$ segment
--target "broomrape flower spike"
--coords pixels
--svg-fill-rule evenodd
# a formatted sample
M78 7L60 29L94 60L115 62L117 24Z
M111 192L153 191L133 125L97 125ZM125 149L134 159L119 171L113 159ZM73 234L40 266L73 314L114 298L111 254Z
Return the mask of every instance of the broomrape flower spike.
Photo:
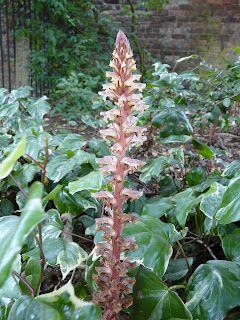
M132 173L137 170L145 163L139 160L129 158L126 154L128 147L133 144L139 146L147 139L142 135L145 130L136 125L137 121L136 117L132 115L134 111L143 112L147 107L143 102L141 93L134 94L135 89L141 91L146 85L142 83L135 83L140 79L140 75L132 75L132 71L136 70L136 66L130 46L129 42L123 32L119 31L116 38L114 54L109 66L113 68L113 72L106 72L107 77L111 78L111 82L103 85L104 91L99 93L106 99L114 100L115 108L102 114L105 120L110 120L108 128L100 132L104 139L111 139L114 143L110 149L112 155L97 160L103 174L111 173L114 176L108 181L114 192L105 191L101 191L94 194L95 197L103 201L106 216L96 220L97 228L98 231L103 231L103 238L106 242L96 243L96 253L101 256L101 267L96 268L97 274L93 276L100 290L94 295L94 301L103 308L103 313L101 320L121 319L120 311L129 307L132 303L131 291L135 282L135 278L129 278L127 275L129 268L136 268L136 262L131 262L129 258L122 258L125 251L137 249L134 237L126 239L121 236L122 229L129 222L135 223L138 217L123 213L122 208L123 203L129 199L133 200L138 198L142 195L141 191L132 190L123 187L124 178L128 173Z

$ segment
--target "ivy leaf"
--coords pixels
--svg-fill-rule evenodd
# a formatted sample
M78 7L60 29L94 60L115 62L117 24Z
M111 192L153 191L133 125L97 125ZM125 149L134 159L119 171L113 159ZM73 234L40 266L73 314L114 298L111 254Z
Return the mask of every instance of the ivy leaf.
M205 175L205 171L203 167L196 167L189 170L186 175L186 179L189 187L197 185L203 182L204 180Z
M139 247L135 252L129 251L129 256L131 260L140 261L145 266L152 269L160 278L166 270L168 263L173 251L170 242L170 238L172 237L174 230L174 226L171 224L166 224L159 220L153 217L147 216L141 216L138 221L134 224L127 224L123 230L122 235L124 237L135 237L135 240Z
M101 189L103 178L103 173L102 175L101 171L93 171L91 172L83 177L82 177L75 181L69 183L68 185L70 194L74 194L79 191L86 190L90 190L92 193Z
M4 159L0 164L0 179L4 179L6 177L11 173L14 163L24 154L26 145L26 139L27 138L23 137L14 149L7 158Z
M205 320L220 320L224 319L228 311L235 307L240 305L240 290L239 286L240 270L239 266L236 263L228 261L215 260L213 261L208 261L207 264L199 266L189 280L187 287L187 301L186 306L191 311L194 318Z
M133 289L133 304L131 312L131 320L168 320L172 317L186 320L187 319L192 319L191 313L189 311L184 305L183 301L180 299L176 293L171 291L163 281L152 271L142 266L139 266L136 277L136 283Z
M229 179L233 178L233 177L240 169L240 161L238 160L234 160L236 161L231 162L224 171L223 174L223 176L227 177Z
M183 257L182 259L178 259L170 260L169 263L168 267L165 274L164 273L164 277L170 280L174 281L178 280L182 278L187 274L189 270L185 259ZM191 257L187 258L187 259L189 266L191 266L193 262L193 258Z
M216 214L216 219L218 219L221 224L227 224L236 221L240 220L240 177L236 177L235 179L232 179L225 192L222 199L221 207Z
M193 129L188 119L183 111L177 110L174 108L170 108L161 112L152 119L152 124L156 127L161 129L160 136L160 138L166 138L170 136L192 135Z
M55 209L49 209L47 213L47 219L42 224L42 238L43 240L48 239L51 241L50 239L54 239L58 237L62 231L63 227L63 225L61 221L59 212Z
M44 320L48 319L55 320L95 320L99 319L101 315L101 308L92 303L81 300L76 297L74 292L74 288L70 282L69 282L59 289L54 291L50 293L41 295L35 298L31 298L30 296L23 296L16 301L12 307L9 316L8 320L20 320L33 319Z
M161 140L162 143L181 143L183 144L187 142L191 137L192 136L184 135L171 135Z
M228 98L225 98L223 101L223 105L227 108L230 106L231 102L232 101Z
M42 120L43 116L48 113L51 109L51 108L49 104L46 100L47 100L47 97L45 96L42 97L34 101L28 106L27 110L32 117L34 118L38 118Z
M210 189L205 193L200 196L199 199L201 199L200 209L205 215L211 219L214 219L216 213L221 206L223 196L225 192L226 189L227 188L216 182L212 182Z
M141 215L148 215L156 218L160 218L163 215L169 210L171 209L173 205L172 201L168 198L163 198L160 196L153 198L148 200L141 211Z
M45 149L45 140L47 136L50 145L51 138L50 134L43 132L42 132L38 134L32 134L27 136L26 143L26 150L25 152L35 159L37 159L40 151Z
M92 138L89 142L89 147L90 149L97 157L102 158L110 154L109 147L105 141L100 139Z
M88 255L79 245L74 242L69 243L63 239L59 238L55 239L52 239L50 242L48 238L43 241L43 251L45 255L46 260L48 264L53 265L59 264L64 279L70 271L74 269L84 261L87 259ZM31 257L35 259L39 259L39 248L36 248L28 252L23 255L24 258Z
M54 203L60 213L64 213L68 212L72 214L74 216L76 216L87 210L91 208L97 210L98 206L98 203L96 199L92 197L89 191L85 190L75 193L74 196L69 193L68 187L63 187L60 191L56 196L54 200Z
M76 151L74 150L79 150L87 143L84 140L83 136L76 134L71 133L69 134L68 134L57 149L59 151L63 153L69 150Z
M10 273L8 277L1 288L0 289L0 298L8 298L15 299L20 297L20 293L16 283L16 281L19 282L19 280L17 277L13 278L12 274ZM12 269L14 269L17 273L21 273L21 258L20 254L17 254L17 255L14 262L13 261Z
M168 163L166 157L161 156L157 158L153 160L152 160L142 167L141 170L140 180L146 183L150 182L150 181L152 177L156 179L158 182L160 173L167 167Z
M54 184L55 183L59 181L70 171L74 169L84 163L88 163L89 161L86 155L86 152L79 150L75 155L69 158L67 154L63 154L55 156L53 159L48 162L46 169L46 174L49 179L54 180Z
M239 264L240 264L240 229L235 229L232 234L225 236L222 242L222 246L224 253L228 259L229 259Z
M200 200L191 195L193 192L191 188L189 188L184 191L175 195L171 199L176 201L175 213L176 217L177 220L182 227L186 226L185 225L188 213L189 213L193 206L200 202Z
M9 100L7 101L11 102L16 101L16 100L29 97L30 93L32 89L30 86L24 86L26 87L22 87L15 90L12 90L10 94L8 96Z
M20 217L14 216L9 216L0 218L0 241L2 245L0 248L0 268L1 272L0 283L0 288L4 282L7 278L12 268L12 265L15 260L17 255L20 251L26 237L33 229L45 216L41 203L41 199L43 191L43 187L41 183L35 182L30 188L26 204Z
M6 104L1 105L0 108L0 118L7 117L13 117L13 116L19 109L19 105L18 101L14 102L10 103L12 102L10 102Z
M201 155L205 158L209 160L211 160L212 156L215 153L211 150L212 149L198 140L193 138L192 143L194 147L194 148L198 150L200 155Z

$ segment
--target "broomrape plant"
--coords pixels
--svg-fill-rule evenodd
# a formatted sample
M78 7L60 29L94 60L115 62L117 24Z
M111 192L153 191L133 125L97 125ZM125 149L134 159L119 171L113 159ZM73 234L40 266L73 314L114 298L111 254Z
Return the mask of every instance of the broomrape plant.
M115 142L110 149L111 155L98 159L97 160L103 174L112 174L112 178L108 182L109 186L113 191L102 191L95 193L95 197L102 201L105 209L106 216L96 219L97 227L97 231L104 231L103 238L106 241L96 244L96 253L101 256L101 267L96 268L97 272L95 276L96 283L99 287L99 291L95 294L94 301L104 309L101 319L120 319L119 313L122 309L127 308L132 304L131 287L135 282L135 278L128 278L127 274L130 267L133 269L136 267L136 262L131 262L128 257L124 257L123 253L129 249L136 250L137 248L134 237L128 238L123 238L121 234L123 227L129 222L135 223L138 218L130 214L123 213L123 203L129 199L133 200L138 198L142 195L142 191L131 190L123 187L124 182L124 178L128 173L132 173L140 168L145 162L127 157L127 149L133 144L140 146L146 139L142 133L147 130L136 125L137 121L136 117L132 115L135 111L142 112L148 107L141 101L142 95L139 93L135 94L135 90L142 91L146 84L134 82L140 79L141 75L133 75L132 72L137 69L129 42L123 32L119 31L116 38L114 54L109 66L113 68L113 72L107 72L106 76L112 79L112 82L103 85L104 91L99 93L104 99L108 98L114 101L116 107L108 111L103 113L104 121L111 121L107 129L99 131L104 139L109 139Z

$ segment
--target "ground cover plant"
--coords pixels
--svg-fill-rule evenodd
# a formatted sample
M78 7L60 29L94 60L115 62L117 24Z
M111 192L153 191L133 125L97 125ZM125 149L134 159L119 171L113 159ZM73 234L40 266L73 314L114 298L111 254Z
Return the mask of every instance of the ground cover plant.
M91 319L132 319L136 320L157 319L238 319L240 312L240 270L239 263L240 251L239 242L240 160L229 161L226 151L215 145L209 145L201 137L215 125L211 140L216 139L219 128L237 139L239 111L238 103L239 81L238 60L229 66L229 74L210 69L207 79L192 72L178 73L159 62L155 64L155 70L142 97L143 84L139 80L129 43L121 30L118 34L110 67L114 68L106 74L113 81L103 85L102 97L112 100L113 107L102 114L107 128L100 132L105 141L96 136L87 141L80 135L63 129L58 131L45 125L44 116L51 111L46 96L39 98L30 97L31 87L21 88L8 93L6 89L0 90L0 114L1 120L0 143L0 215L0 319ZM166 147L167 152L158 155L159 142ZM154 149L150 160L143 158L151 152L152 145Z

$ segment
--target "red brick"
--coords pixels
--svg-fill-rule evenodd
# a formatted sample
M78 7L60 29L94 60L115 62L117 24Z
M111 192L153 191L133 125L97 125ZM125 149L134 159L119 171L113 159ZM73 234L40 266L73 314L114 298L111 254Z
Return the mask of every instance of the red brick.
M206 1L210 4L223 4L223 1L225 0L208 0Z

